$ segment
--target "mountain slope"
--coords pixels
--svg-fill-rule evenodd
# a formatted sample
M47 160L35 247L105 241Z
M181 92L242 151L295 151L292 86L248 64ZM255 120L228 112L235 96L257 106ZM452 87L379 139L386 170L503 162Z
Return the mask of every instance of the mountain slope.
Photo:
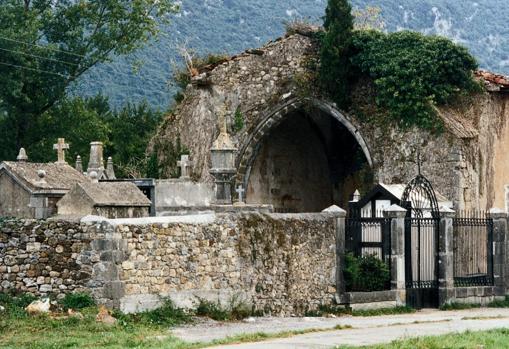
M236 53L252 47L257 47L284 34L284 22L296 19L306 19L320 24L327 0L183 0L181 12L174 17L172 24L162 29L160 38L132 55L95 68L80 81L75 93L90 96L100 92L110 97L112 104L118 106L126 102L137 103L146 99L154 107L165 108L169 105L176 88L170 85L173 68L180 63L178 47L185 45L199 54L212 53ZM456 1L452 0L417 0L404 2L393 0L355 0L351 2L356 7L375 6L381 7L383 18L389 31L408 29L416 30L429 34L444 35L468 47L479 62L482 68L509 74L509 27L506 23L509 16L509 2L505 0ZM139 60L143 63L137 72L132 70Z

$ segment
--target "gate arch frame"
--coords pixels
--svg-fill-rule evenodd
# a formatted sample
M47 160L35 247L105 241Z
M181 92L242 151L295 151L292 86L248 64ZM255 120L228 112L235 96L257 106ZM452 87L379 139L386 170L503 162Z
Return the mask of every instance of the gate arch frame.
M255 127L246 140L239 148L236 165L237 169L237 173L235 181L236 186L240 184L247 189L252 167L261 147L262 141L275 128L285 120L289 114L307 106L311 106L318 109L334 118L348 130L356 140L361 148L370 167L373 168L374 162L367 144L359 130L345 113L337 109L335 105L323 100L312 98L300 98L296 97L281 103L269 111Z

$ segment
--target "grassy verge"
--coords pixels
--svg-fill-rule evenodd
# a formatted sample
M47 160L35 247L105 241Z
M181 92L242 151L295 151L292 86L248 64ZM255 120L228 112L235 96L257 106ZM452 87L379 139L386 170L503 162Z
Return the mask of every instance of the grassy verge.
M487 307L490 308L509 308L509 296L505 296L507 297L503 300L496 300L486 305L476 304L453 303L444 305L440 307L440 310L460 310L471 309Z
M498 330L476 332L467 332L459 334L454 334L432 337L423 337L397 341L387 344L383 344L371 346L366 346L361 348L378 349L440 349L444 348L451 349L500 349L509 348L509 329L500 329ZM355 347L345 346L341 346L336 349L352 349Z
M0 293L0 305L5 308L0 315L0 348L31 348L35 349L76 348L105 348L109 349L124 348L141 348L192 349L203 348L213 345L263 341L276 338L284 338L306 333L337 330L350 327L336 326L335 328L298 330L275 333L263 333L245 334L234 336L208 343L193 343L185 342L171 335L171 328L177 325L188 323L192 321L192 315L176 307L168 300L158 309L137 314L123 314L117 311L113 315L119 321L114 325L108 325L95 321L99 310L89 295L83 294L77 294L68 296L57 305L58 311L37 316L29 316L24 309L35 298L28 296L13 297ZM202 302L199 308L198 313L228 320L239 318L245 315L245 309L239 306L233 307L227 312L209 303ZM67 309L78 309L79 314L70 316L66 314Z
M339 316L348 315L358 317L364 317L377 316L390 315L407 314L414 313L417 311L415 309L407 306L400 306L388 308L375 309L369 310L354 310L348 307L325 307L321 306L318 310L306 313L306 316L313 317L320 317L330 315L334 315Z

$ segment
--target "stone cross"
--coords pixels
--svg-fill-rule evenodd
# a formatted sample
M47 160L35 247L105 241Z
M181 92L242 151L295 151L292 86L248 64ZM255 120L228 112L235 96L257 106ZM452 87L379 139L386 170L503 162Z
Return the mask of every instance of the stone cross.
M195 163L189 159L189 155L181 155L181 160L177 162L177 166L181 168L181 173L180 178L185 179L190 178L190 169L193 165Z
M58 140L57 144L54 144L53 147L54 150L57 150L57 154L58 158L57 163L66 163L65 158L65 150L68 149L69 149L69 144L66 144L64 138L58 138Z
M242 203L244 202L244 197L245 189L241 186L243 185L239 185L236 190L236 191L238 195L238 201Z

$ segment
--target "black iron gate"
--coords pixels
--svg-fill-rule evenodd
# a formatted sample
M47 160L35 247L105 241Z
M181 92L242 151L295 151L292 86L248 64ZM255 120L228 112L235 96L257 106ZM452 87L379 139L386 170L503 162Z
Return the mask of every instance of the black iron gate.
M407 305L417 309L438 307L438 260L437 256L438 246L439 218L407 218L405 230L405 266Z
M420 163L419 166L419 173L407 186L402 196L401 205L408 209L405 227L405 269L407 305L418 308L438 307L439 302L438 287L438 247L440 215L436 195L431 184L420 172Z

